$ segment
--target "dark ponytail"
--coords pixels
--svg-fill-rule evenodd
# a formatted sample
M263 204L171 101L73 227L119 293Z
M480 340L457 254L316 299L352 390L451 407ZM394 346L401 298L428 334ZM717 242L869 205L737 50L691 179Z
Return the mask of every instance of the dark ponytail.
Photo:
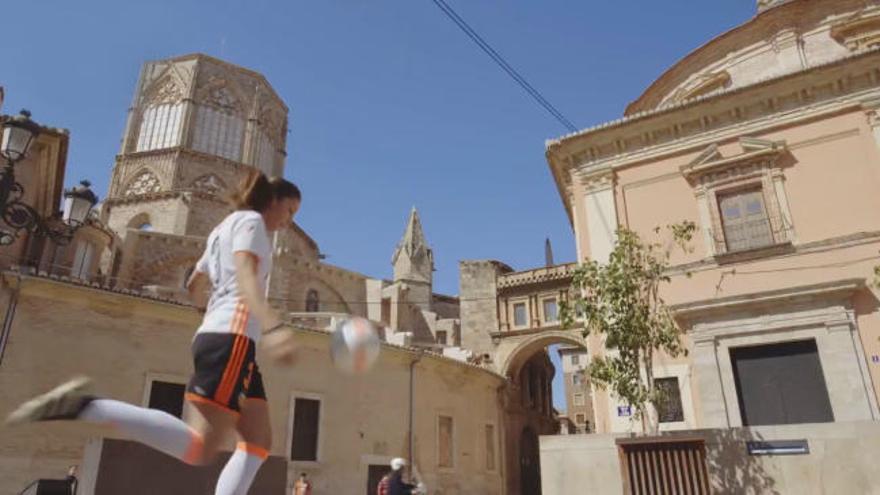
M263 213L275 200L287 198L301 200L301 193L296 185L281 177L267 178L265 174L258 170L252 170L242 182L238 190L231 195L230 201L237 210L253 210Z

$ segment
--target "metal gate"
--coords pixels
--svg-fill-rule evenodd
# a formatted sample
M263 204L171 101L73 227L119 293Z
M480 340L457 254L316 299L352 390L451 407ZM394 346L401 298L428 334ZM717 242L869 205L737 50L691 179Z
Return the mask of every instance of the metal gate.
M619 446L624 487L624 493L628 495L710 495L704 440L700 439L662 440L623 440L618 442Z

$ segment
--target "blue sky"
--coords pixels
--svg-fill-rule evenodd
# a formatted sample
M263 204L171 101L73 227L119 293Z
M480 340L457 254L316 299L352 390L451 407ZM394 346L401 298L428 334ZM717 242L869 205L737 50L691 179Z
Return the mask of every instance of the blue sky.
M575 243L544 157L544 140L564 134L566 130L537 105L428 0L155 0L138 2L118 0L3 2L4 46L0 82L6 89L5 114L27 107L39 123L71 129L67 183L89 178L103 197L142 61L200 51L263 73L291 109L286 175L303 187L304 203L298 221L319 244L331 263L377 277L390 275L390 259L412 205L417 207L437 260L436 291L458 293L458 260L497 258L520 270L543 264L543 238L551 238L557 261L573 261ZM618 118L625 107L669 65L714 36L747 20L755 13L755 0L609 2L564 0L446 0L459 14L579 128Z

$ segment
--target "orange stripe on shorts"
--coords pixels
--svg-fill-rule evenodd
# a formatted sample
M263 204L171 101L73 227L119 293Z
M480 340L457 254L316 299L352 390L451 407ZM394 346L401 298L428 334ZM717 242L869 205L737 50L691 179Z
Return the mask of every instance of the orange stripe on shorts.
M228 404L236 383L240 377L241 368L247 348L247 340L240 336L236 336L232 354L228 363L222 382L215 395L216 400L224 404Z
M236 336L230 356L218 387L215 393L214 399L219 402L224 404L228 403L228 399L231 395L232 390L240 372L240 366L247 347L246 343ZM243 317L244 306L240 301L236 307L231 330L235 335L236 329Z

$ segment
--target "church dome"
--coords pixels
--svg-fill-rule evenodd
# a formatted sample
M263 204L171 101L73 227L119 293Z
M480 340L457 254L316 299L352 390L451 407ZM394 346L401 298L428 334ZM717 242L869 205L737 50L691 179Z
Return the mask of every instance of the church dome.
M747 22L713 39L684 57L665 72L636 100L627 107L625 114L629 115L674 106L686 101L754 84L839 60L858 52L880 48L880 0L757 0L757 15Z

